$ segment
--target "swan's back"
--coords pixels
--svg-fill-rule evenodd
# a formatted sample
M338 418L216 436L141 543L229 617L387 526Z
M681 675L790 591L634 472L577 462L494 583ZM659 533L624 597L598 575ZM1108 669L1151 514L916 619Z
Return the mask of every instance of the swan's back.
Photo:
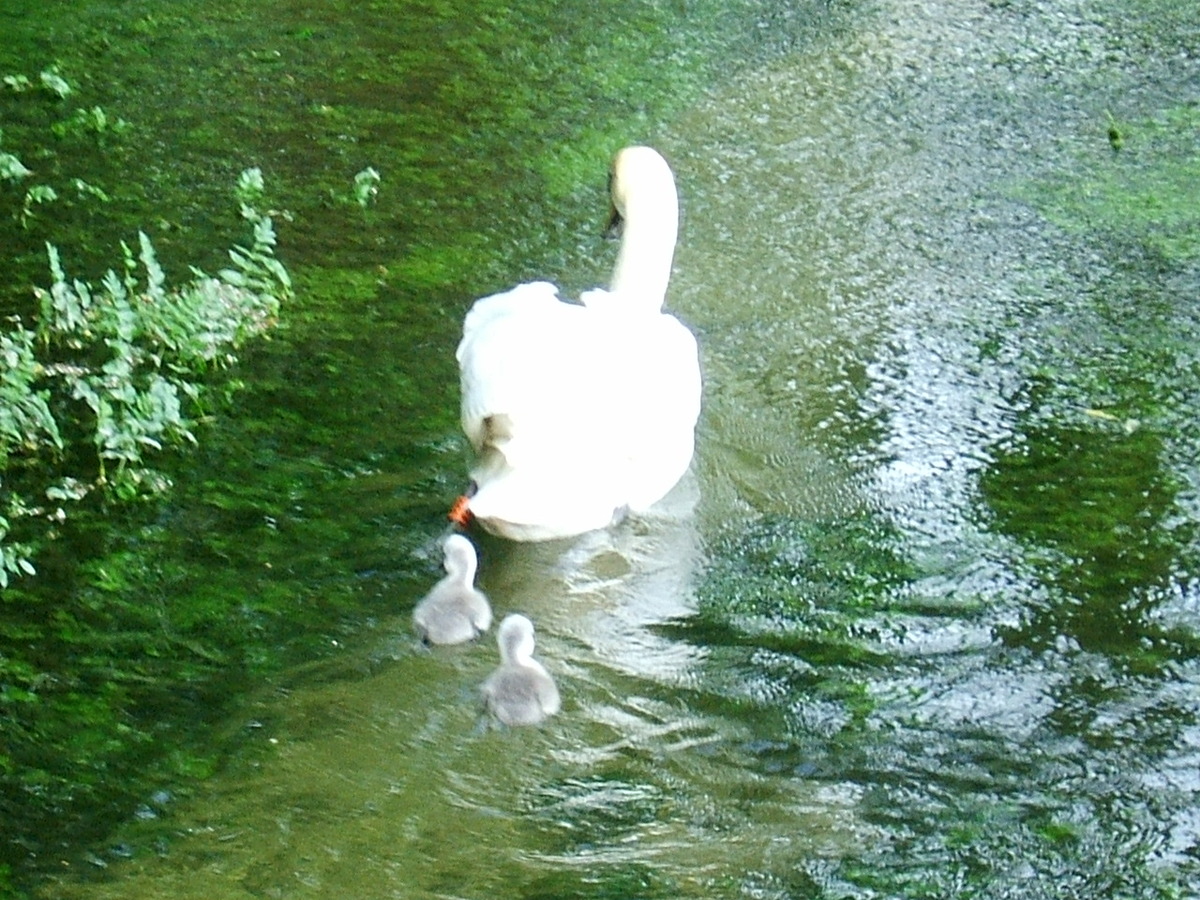
M477 301L467 316L457 353L461 374L463 429L480 459L472 474L478 488L469 510L485 527L510 538L533 540L570 535L605 526L626 509L643 510L662 498L687 470L694 449L694 430L700 407L701 381L695 337L677 319L660 311L673 252L677 213L674 183L666 163L650 148L629 148L619 156L631 171L613 200L629 204L629 217L612 289L586 292L580 304L563 302L552 284L534 281Z
M482 492L472 500L472 512L486 524L490 505L511 521L534 523L563 519L561 527L575 533L607 525L621 508L645 509L661 498L685 473L693 452L694 428L700 405L701 382L695 337L671 315L622 311L619 296L606 309L558 301L552 284L534 283L479 301L468 318L458 356L462 373L462 427L481 460L474 476ZM487 495L489 476L501 474L508 480Z

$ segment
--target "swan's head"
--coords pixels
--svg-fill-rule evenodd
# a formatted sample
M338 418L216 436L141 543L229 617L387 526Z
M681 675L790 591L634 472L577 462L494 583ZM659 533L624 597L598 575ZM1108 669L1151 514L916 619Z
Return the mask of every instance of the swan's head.
M660 210L666 208L675 213L677 206L677 195L672 171L663 156L652 148L645 146L630 146L619 151L614 158L610 175L610 193L612 204L612 226L616 227L631 215L636 215L638 209L651 206Z
M448 574L468 584L473 582L477 564L477 555L474 547L468 538L459 534L452 534L446 538L443 544L444 560L444 568Z
M504 663L520 665L531 659L535 648L534 627L530 619L520 614L509 614L498 627L497 638L501 656Z

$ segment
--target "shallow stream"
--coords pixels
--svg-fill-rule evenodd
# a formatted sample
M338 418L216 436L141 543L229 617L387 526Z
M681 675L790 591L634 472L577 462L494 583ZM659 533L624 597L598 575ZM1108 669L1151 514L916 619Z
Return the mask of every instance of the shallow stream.
M114 829L85 848L42 849L34 896L48 898L454 897L471 898L1195 897L1200 879L1200 326L1200 215L1177 212L1179 197L1200 199L1200 13L1164 2L881 0L859 6L731 5L749 35L727 77L697 66L675 101L604 111L605 124L558 151L543 134L526 172L520 111L488 117L484 104L447 110L439 158L413 156L393 183L426 186L354 226L358 209L300 209L280 252L299 277L296 318L245 363L238 406L180 466L178 499L136 537L161 553L155 590L213 604L234 594L229 630L264 628L294 604L304 637L279 641L281 664L257 679L253 660L233 665L218 716L168 738L209 748L210 770L151 788ZM540 655L564 692L564 711L539 729L491 730L481 720L475 691L495 662L494 643L429 652L411 637L410 608L439 573L435 542L466 467L452 360L459 319L474 295L539 275L576 289L603 278L612 250L589 236L603 215L603 164L621 122L673 161L684 217L668 304L699 336L706 387L695 469L657 513L571 542L519 546L481 537L481 582L499 613L519 609L537 622ZM303 172L312 122L345 114L299 67L356 65L318 9L287 6L312 32L269 66L299 96L294 130L270 126L279 167ZM356 13L362 51L398 61L425 26L442 36L443 7L374 3ZM378 164L387 191L400 105L362 103L343 127L349 166ZM588 58L586 28L563 25L543 64L572 117L596 99L564 88L561 56ZM412 84L405 105L437 104L457 74L451 67ZM680 19L666 66L713 48ZM368 28L401 8L409 27ZM454 32L508 25L484 15ZM205 652L230 652L209 632Z

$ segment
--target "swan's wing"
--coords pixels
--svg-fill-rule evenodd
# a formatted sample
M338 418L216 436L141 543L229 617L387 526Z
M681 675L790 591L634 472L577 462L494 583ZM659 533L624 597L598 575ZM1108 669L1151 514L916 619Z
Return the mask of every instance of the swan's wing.
M686 471L694 452L694 433L701 406L702 386L696 338L688 329L671 315L656 314L637 329L630 329L624 340L628 351L616 376L623 407L610 413L618 426L621 445L612 452L623 455L627 471L625 504L636 510L645 509L665 495Z
M619 507L646 508L664 495L685 471L691 459L701 391L695 336L672 316L627 309L619 296L605 291L588 292L586 306L559 301L553 286L541 281L478 301L468 316L458 354L461 372L463 429L481 458L474 474L481 487L471 503L476 516L530 524L553 522L576 532L605 526Z
M539 281L477 302L468 316L457 354L460 366L463 429L478 452L486 445L506 444L503 451L513 464L522 446L551 455L587 427L587 420L595 415L599 377L611 361L606 355L611 342L591 320L595 316L581 306L560 301L553 285Z
M654 445L666 437L692 430L699 413L701 386L696 340L690 331L671 315L625 312L606 291L589 292L590 306L563 303L548 283L536 283L479 301L471 312L458 353L461 371L463 429L478 452L487 444L500 448L511 464L530 463L554 467L581 464L583 457L633 460L655 452ZM531 459L528 453L541 453L542 459Z
M478 453L488 439L486 421L489 417L509 414L509 397L524 384L526 366L514 366L513 361L522 359L527 353L527 347L538 343L547 319L554 319L556 307L563 306L555 286L547 281L521 284L509 291L477 300L464 319L463 336L455 353L460 367L462 428Z
M509 420L520 412L522 398L528 397L544 377L548 366L556 365L556 348L562 347L563 311L573 308L558 298L558 289L547 281L535 281L477 300L463 321L462 338L456 353L462 388L462 429L478 453L488 441L488 420L496 416L508 416ZM510 422L495 421L494 425L501 431L511 431Z
M603 312L622 312L622 296L603 288L596 288L582 292L580 296L580 303L590 309Z
M464 319L463 338L457 352L457 358L462 362L464 348L468 348L488 326L492 322L499 318L516 314L523 314L561 302L557 287L550 282L540 281L521 284L507 291L482 298L474 303Z

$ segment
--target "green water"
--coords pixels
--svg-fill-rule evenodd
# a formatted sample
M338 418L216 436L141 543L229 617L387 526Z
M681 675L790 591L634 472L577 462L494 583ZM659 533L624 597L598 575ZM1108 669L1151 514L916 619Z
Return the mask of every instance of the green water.
M39 699L4 707L3 856L16 883L37 897L1192 897L1199 839L1198 600L1200 254L1196 245L1200 14L1181 3L882 1L859 5L756 3L425 5L93 4L62 19L33 4L0 10L0 68L33 72L52 59L134 129L78 161L115 199L16 235L4 304L15 309L38 274L41 239L76 247L77 266L111 264L115 238L148 226L167 264L202 263L229 239L228 186L244 165L261 164L282 210L280 254L295 275L298 297L272 340L251 350L235 375L247 385L171 466L177 487L167 502L79 522L38 558L40 575L4 595L4 676ZM435 541L465 472L452 349L471 298L522 279L547 276L572 289L602 281L613 254L597 237L609 151L629 140L654 142L676 167L684 219L669 304L699 335L707 390L695 471L658 514L575 542L529 547L482 539L482 581L499 612L521 609L538 623L540 655L564 689L564 712L539 730L482 730L474 692L495 661L492 644L432 654L413 644L407 614L437 574ZM353 175L369 164L381 171L379 203L363 211L349 199Z

